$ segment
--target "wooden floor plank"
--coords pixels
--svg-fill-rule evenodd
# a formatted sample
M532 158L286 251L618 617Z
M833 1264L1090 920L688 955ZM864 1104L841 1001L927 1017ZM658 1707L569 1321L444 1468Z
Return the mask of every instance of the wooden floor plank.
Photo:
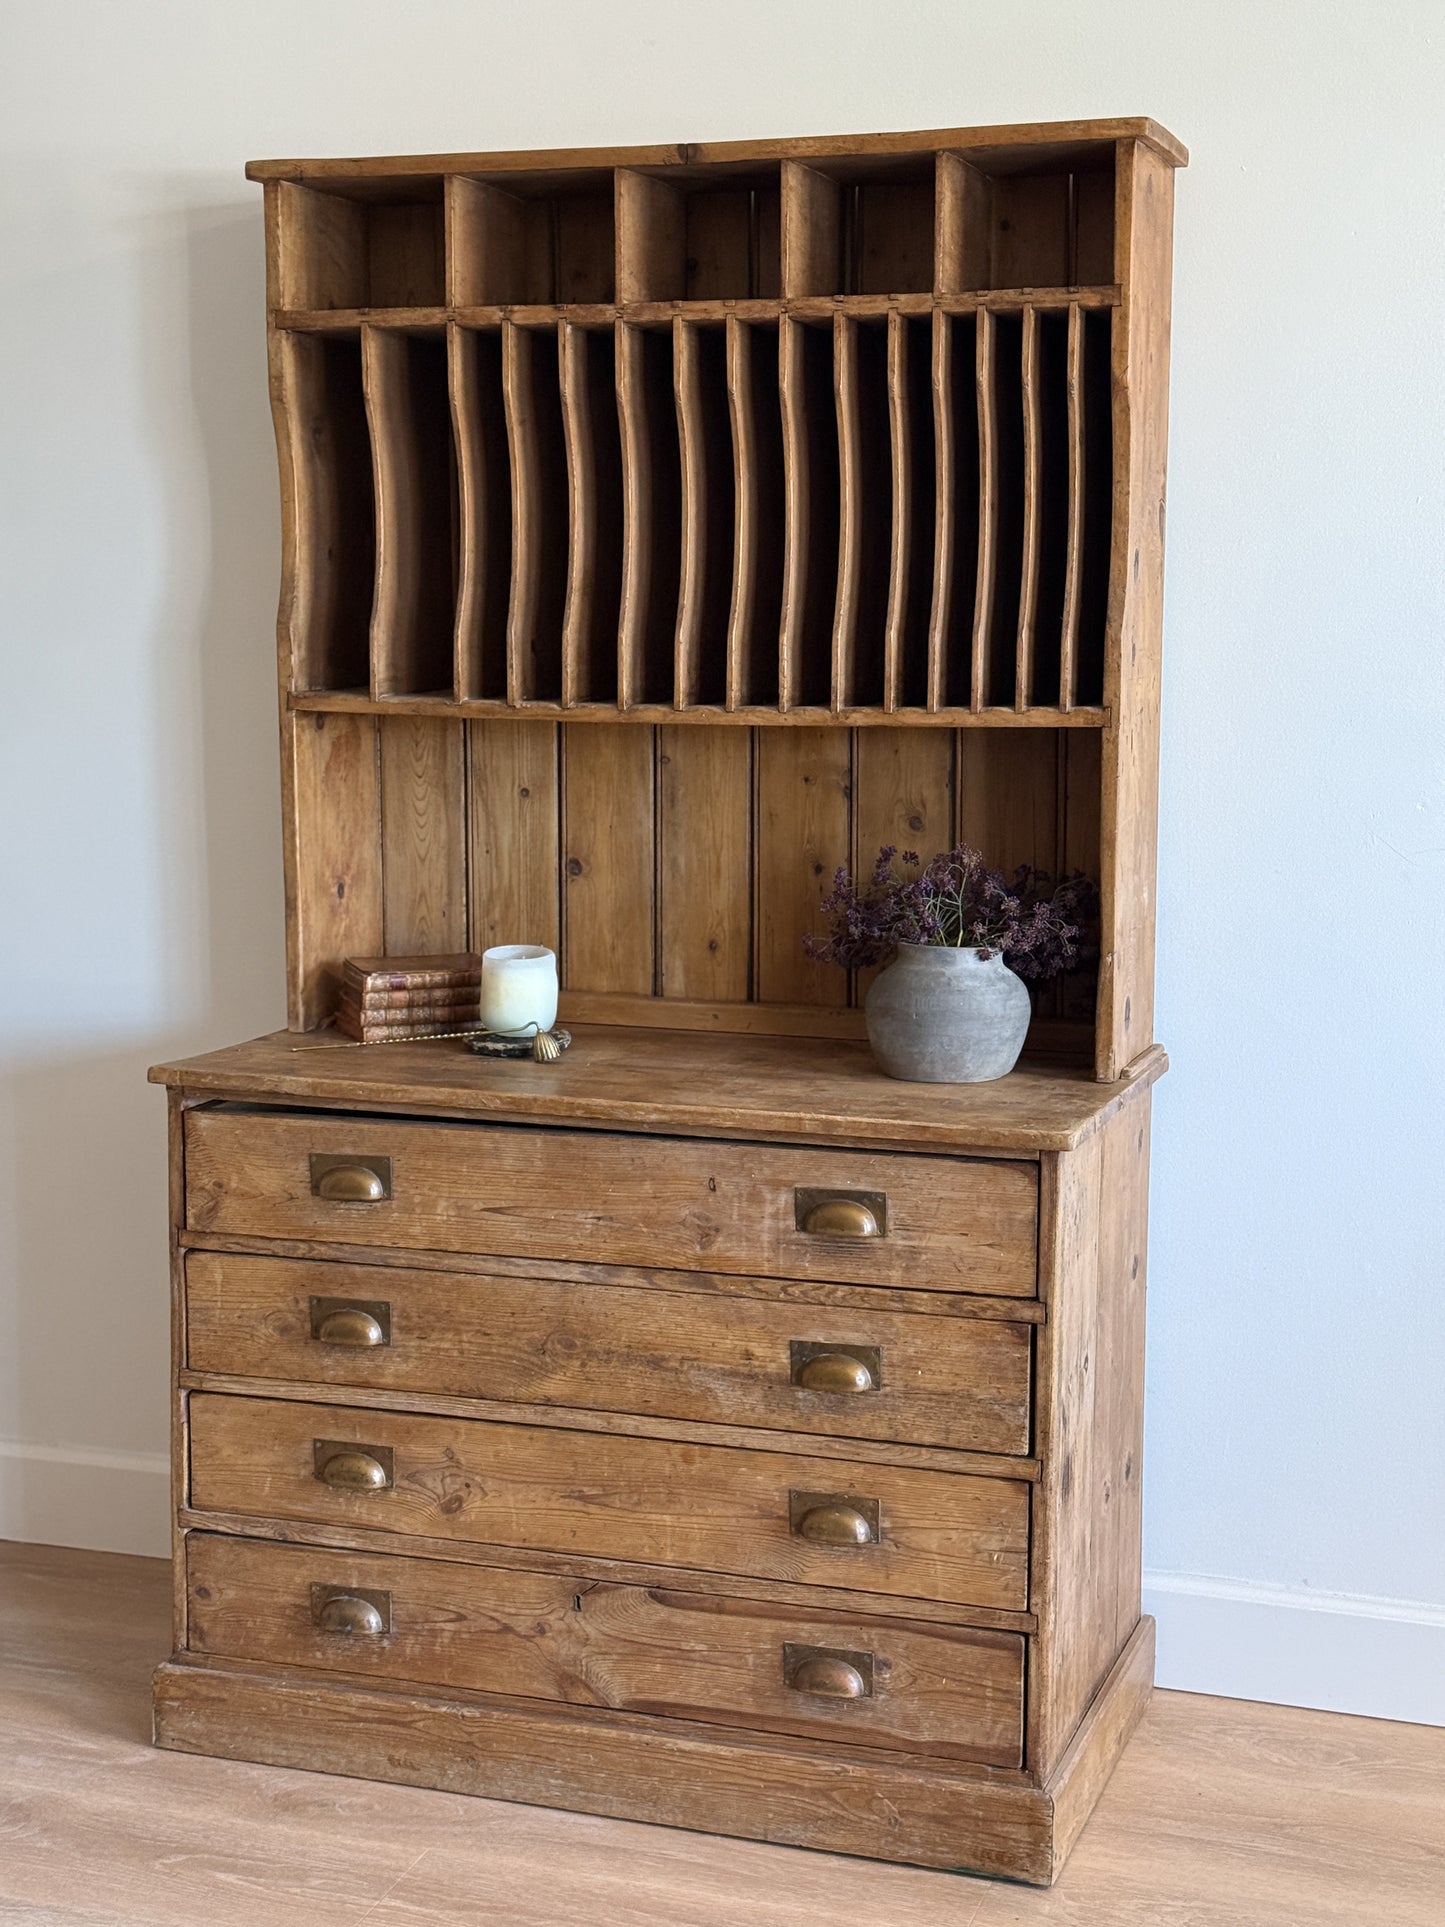
M872 1927L1373 1927L1439 1927L1445 1880L1445 1730L1159 1692L1056 1887L1045 1891L522 1806L156 1751L149 1743L149 1674L169 1643L169 1571L164 1562L0 1543L0 1920L21 1927L173 1926L431 1927L483 1918L521 1927L585 1920L591 1927Z

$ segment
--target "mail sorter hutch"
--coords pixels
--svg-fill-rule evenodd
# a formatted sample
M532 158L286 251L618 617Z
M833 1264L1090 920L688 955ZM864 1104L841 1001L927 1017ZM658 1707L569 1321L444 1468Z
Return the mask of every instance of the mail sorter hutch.
M1150 1088L1165 1062L1152 1040L1153 890L1172 192L1183 149L1147 119L765 143L255 164L265 186L270 369L285 513L279 644L291 1029L155 1072L170 1087L175 1359L175 1655L156 1676L160 1744L1049 1883L1147 1700L1153 1625L1140 1617L1140 1436ZM1102 889L1098 971L1040 999L1022 1067L991 1086L912 1086L879 1076L861 1039L863 983L809 961L800 944L834 868L891 843L929 854L965 836L997 863L1085 869ZM345 957L450 952L518 939L558 950L574 1047L557 1065L480 1060L454 1041L356 1048L327 1030Z

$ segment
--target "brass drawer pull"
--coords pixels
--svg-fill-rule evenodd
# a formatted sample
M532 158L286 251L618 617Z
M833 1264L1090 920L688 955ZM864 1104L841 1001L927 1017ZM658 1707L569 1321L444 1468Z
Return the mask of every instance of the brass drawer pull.
M855 1547L879 1543L879 1500L846 1494L793 1491L789 1493L790 1526L793 1533L814 1543L832 1547Z
M364 1492L390 1489L394 1482L394 1457L392 1447L361 1445L346 1441L314 1440L313 1445L314 1476L321 1482L341 1490Z
M785 1684L789 1690L820 1697L847 1700L872 1698L874 1693L874 1654L867 1652L853 1652L785 1643L783 1650Z
M803 1389L831 1394L861 1394L876 1391L881 1383L881 1357L879 1348L792 1341L790 1348L792 1382Z
M887 1197L882 1192L860 1191L842 1192L801 1187L795 1190L795 1224L798 1229L809 1235L841 1239L878 1239L886 1235Z
M363 1301L312 1296L309 1301L311 1338L318 1343L362 1349L390 1346L391 1306L385 1301Z
M317 1583L311 1587L313 1624L321 1631L348 1636L380 1636L391 1632L391 1593L384 1591L357 1590Z
M310 1158L311 1191L315 1196L332 1202L369 1203L382 1201L392 1197L391 1161L389 1157L327 1154L312 1154Z

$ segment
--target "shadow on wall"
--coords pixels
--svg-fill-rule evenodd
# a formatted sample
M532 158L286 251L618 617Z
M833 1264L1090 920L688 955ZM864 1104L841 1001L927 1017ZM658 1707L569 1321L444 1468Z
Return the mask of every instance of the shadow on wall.
M107 821L103 796L94 800L94 831L73 864L77 886L100 865L136 868L116 839L142 831L153 845L135 886L157 879L131 929L91 929L96 995L83 1020L99 1047L83 1048L58 1013L49 1034L67 1045L48 1058L37 1050L4 1079L15 1139L13 1268L15 1304L0 1451L0 1535L140 1551L168 1550L163 1457L167 1449L168 1308L165 1101L145 1080L150 1063L250 1036L284 1023L283 933L273 645L278 558L275 458L266 397L263 229L259 191L224 207L191 205L195 181L145 182L171 210L147 221L136 238L133 272L140 307L139 365L118 378L147 446L130 451L132 470L156 478L159 569L152 618L135 617L132 673L150 691L143 715L151 740L139 759L144 796L123 801ZM102 988L109 974L130 1007L160 1014L156 1025L109 1024Z

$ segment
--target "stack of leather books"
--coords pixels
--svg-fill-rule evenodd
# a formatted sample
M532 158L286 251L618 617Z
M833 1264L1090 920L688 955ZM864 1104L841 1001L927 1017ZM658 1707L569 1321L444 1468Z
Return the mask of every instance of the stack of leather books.
M337 1030L360 1043L379 1043L441 1036L480 1028L480 959L476 955L465 953L439 956L348 959L344 964L341 997L335 1021Z

